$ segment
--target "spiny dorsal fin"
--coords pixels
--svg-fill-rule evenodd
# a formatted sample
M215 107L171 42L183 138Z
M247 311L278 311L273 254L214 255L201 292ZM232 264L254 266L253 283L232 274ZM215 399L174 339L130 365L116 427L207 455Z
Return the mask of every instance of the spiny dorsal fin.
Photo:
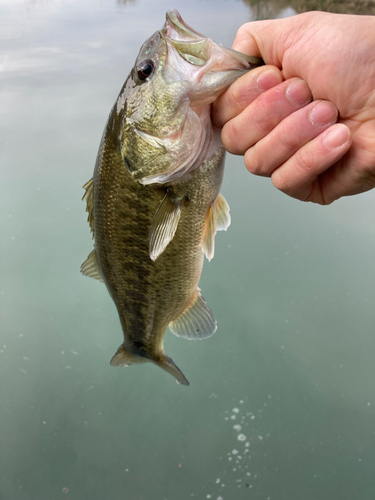
M138 364L143 363L148 361L148 360L139 356L130 353L124 348L123 344L121 344L112 358L110 364L113 366L128 366L134 364Z
M102 282L103 282L103 278L102 277L98 266L96 253L95 248L89 255L85 262L81 265L81 271L83 275L97 279Z
M213 258L214 254L214 243L216 232L216 224L214 210L212 204L209 207L206 218L206 223L203 238L202 244L202 248L206 256L209 261Z
M230 209L228 204L226 200L220 192L215 202L215 208L216 230L227 230L231 222L231 218L229 213Z
M181 213L181 203L175 203L171 201L168 192L163 199L155 214L150 230L149 241L149 252L151 260L155 261L162 253L173 238L176 232Z
M202 339L207 338L213 335L217 328L217 322L211 310L200 293L198 288L195 298L184 312L175 320L169 324L169 327L175 335L189 339Z
M85 189L85 193L82 199L82 201L86 201L86 212L88 212L88 220L93 237L94 237L94 186L93 179L91 179L82 187Z

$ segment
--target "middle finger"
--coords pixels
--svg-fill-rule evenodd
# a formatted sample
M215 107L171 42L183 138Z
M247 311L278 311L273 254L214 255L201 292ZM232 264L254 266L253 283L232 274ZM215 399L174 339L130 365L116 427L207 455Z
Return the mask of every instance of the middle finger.
M302 108L308 104L312 99L311 91L306 83L297 77L283 82L267 91L262 94L237 116L225 124L222 131L222 139L224 146L230 153L235 154L243 155L244 152L269 133L285 118L297 110Z

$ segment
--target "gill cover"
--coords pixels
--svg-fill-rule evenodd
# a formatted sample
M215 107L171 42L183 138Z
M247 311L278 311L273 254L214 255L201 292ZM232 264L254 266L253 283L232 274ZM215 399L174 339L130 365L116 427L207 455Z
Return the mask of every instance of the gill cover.
M164 183L178 179L199 166L209 157L212 138L212 130L209 105L239 76L262 63L260 59L247 56L223 47L195 31L186 24L176 10L168 10L164 27L147 40L142 47L132 71L118 99L117 109L122 115L123 122L120 134L121 153L125 164L134 179L143 184Z

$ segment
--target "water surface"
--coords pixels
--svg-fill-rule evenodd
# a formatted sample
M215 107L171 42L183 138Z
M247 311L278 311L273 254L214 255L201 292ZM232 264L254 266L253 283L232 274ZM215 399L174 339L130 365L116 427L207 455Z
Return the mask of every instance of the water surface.
M215 258L205 266L200 286L218 321L218 331L210 340L190 342L167 333L164 346L192 383L189 388L178 386L171 377L151 364L116 370L108 363L123 338L115 308L103 284L82 276L78 269L93 247L80 188L91 176L102 131L109 112L144 40L163 25L166 9L176 7L191 27L230 47L239 26L256 17L282 17L304 9L302 3L219 0L169 2L97 0L1 0L0 9L1 304L0 349L0 498L6 500L104 499L125 500L251 499L274 500L373 500L375 496L375 338L375 260L374 192L340 200L327 208L301 203L276 191L268 179L255 178L247 172L240 157L228 156L223 192L231 207L232 227L217 236Z

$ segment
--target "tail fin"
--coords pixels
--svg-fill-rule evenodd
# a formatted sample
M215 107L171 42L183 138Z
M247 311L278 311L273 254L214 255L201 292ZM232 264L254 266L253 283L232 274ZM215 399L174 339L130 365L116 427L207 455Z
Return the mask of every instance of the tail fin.
M174 376L177 382L182 385L189 386L190 384L182 372L168 355L164 354L164 359L163 357L162 361L155 363L167 372Z
M154 361L150 359L145 358L129 353L124 347L122 343L111 360L110 364L113 366L128 366L134 364L138 364L143 363L148 361L152 361L166 371L176 378L176 381L180 384L188 386L190 385L188 381L179 368L175 364L171 358L164 353L161 361Z
M134 355L129 353L124 347L122 343L109 363L113 366L128 366L134 364L138 364L143 363L148 361L147 359L139 356Z

